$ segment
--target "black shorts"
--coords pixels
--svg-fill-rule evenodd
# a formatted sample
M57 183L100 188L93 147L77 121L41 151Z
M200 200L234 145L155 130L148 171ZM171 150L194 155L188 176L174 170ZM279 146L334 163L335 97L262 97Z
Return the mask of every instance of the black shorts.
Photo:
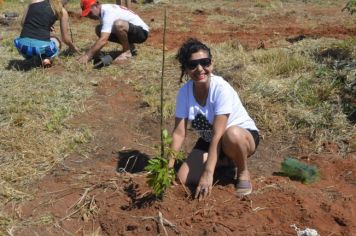
M195 145L193 149L197 149L206 152L208 152L210 144L210 142L206 142L204 139L200 138L199 138ZM253 130L247 129L247 131L249 131L253 137L255 144L255 150L259 144L259 134L257 130ZM221 159L225 157L227 157L226 156L221 149L221 151L219 157Z
M142 26L137 26L130 23L129 22L128 40L130 44L133 43L141 43L145 42L148 37L148 32L141 27Z
M137 26L130 23L129 22L128 40L130 44L137 43L142 43L146 41L148 37L148 31L144 30L141 26ZM119 43L118 39L115 34L111 33L109 37L109 41ZM100 38L102 25L97 25L96 28L96 33L99 38Z

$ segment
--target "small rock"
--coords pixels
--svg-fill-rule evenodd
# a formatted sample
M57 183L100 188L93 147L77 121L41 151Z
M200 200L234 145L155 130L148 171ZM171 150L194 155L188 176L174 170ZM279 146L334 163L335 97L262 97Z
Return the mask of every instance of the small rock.
M94 86L98 86L98 81L95 81L93 80L89 82L92 84L90 85Z

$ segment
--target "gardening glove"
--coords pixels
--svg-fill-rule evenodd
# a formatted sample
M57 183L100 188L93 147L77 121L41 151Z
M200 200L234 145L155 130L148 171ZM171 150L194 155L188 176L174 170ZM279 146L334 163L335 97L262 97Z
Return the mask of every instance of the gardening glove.
M208 171L204 171L201 177L200 178L198 186L197 186L195 194L195 198L198 198L199 201L204 199L211 194L212 187L213 181L213 172Z

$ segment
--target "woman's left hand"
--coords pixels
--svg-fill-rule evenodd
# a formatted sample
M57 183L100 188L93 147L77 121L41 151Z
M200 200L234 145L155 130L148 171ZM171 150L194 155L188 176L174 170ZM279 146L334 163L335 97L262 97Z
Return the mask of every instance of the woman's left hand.
M211 194L212 187L213 181L213 172L207 171L205 170L200 178L200 180L195 193L195 198L198 198L199 201L204 199Z

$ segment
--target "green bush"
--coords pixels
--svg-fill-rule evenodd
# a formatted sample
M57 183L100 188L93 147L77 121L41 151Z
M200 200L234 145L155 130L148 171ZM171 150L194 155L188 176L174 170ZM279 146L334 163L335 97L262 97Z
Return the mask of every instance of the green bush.
M356 0L350 0L350 2L349 0L343 9L342 9L343 11L346 10L352 15L353 14L356 12Z

